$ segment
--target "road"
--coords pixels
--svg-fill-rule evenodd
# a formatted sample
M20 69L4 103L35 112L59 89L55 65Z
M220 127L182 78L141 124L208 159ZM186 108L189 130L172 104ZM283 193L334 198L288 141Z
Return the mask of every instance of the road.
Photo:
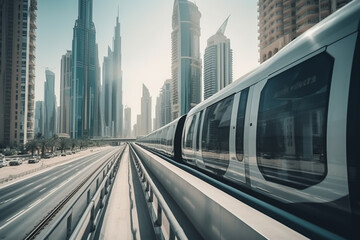
M93 171L120 149L118 147L114 147L79 158L79 159L63 165L55 167L47 171L15 183L0 189L0 239L22 239L72 190Z

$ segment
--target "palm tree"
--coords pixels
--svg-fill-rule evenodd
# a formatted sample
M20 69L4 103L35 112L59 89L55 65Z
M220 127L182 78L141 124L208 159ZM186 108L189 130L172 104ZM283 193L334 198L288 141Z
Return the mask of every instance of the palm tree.
M59 147L61 151L62 154L64 150L69 146L71 139L62 137L60 137L59 140Z
M26 143L25 148L27 151L31 151L33 157L34 153L34 150L38 149L38 147L39 143L37 139L36 138Z

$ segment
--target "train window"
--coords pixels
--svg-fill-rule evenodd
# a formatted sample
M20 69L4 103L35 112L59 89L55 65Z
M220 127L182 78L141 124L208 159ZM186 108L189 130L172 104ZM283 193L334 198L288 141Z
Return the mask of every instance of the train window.
M233 101L234 96L233 95L222 100L208 107L204 115L204 119L202 131L202 156L207 166L211 168L211 166L215 167L217 172L224 172L227 167L229 159L229 144L230 124ZM227 160L227 163L223 162Z
M246 109L248 94L249 89L247 88L241 92L240 100L238 108L237 118L236 133L236 155L238 160L241 161L243 160L244 148L244 129L245 117Z
M200 135L200 131L201 125L202 115L203 111L202 110L199 114L198 122L198 126L196 136L196 151L200 150L199 149Z
M258 116L257 131L257 162L260 170L266 180L274 182L299 189L303 189L321 182L326 175L327 171L326 158L326 127L330 85L334 58L324 52L303 62L288 70L268 80L261 93Z
M195 123L196 118L194 116L190 116L186 123L185 136L185 143L183 144L184 148L192 148L193 146L193 135Z

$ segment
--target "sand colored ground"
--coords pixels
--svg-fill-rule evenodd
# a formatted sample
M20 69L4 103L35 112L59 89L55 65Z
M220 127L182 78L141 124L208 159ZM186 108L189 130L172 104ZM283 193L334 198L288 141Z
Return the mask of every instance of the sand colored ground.
M0 185L5 184L14 180L45 169L77 159L80 157L85 156L91 153L103 150L110 147L106 146L102 147L91 148L81 151L71 155L63 156L59 156L48 159L41 159L38 163L30 164L24 160L22 165L15 166L7 166L0 169Z

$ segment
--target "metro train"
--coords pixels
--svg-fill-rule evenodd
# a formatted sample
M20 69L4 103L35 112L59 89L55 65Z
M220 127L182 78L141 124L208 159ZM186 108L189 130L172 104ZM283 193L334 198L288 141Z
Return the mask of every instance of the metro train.
M257 68L191 109L188 113L165 126L138 140L138 144L163 154L179 162L202 169L212 175L230 182L270 200L285 210L310 222L315 226L344 238L360 238L360 158L358 153L360 129L360 1L353 1L322 21L297 38Z

